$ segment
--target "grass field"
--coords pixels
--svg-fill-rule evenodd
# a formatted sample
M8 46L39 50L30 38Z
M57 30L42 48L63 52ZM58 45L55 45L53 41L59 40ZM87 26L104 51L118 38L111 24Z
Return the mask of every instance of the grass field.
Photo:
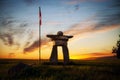
M29 60L9 59L0 59L0 80L10 80L8 79L15 80L120 80L120 60L116 59L112 59L90 60L73 60L71 64L69 65L63 65L61 64L57 65L39 64L38 65L37 60ZM9 78L8 71L11 67L19 63L20 62L22 62L29 65L34 64L32 67L28 68L25 69L20 72L18 72L17 76L16 76L13 78ZM41 62L44 63L44 61Z

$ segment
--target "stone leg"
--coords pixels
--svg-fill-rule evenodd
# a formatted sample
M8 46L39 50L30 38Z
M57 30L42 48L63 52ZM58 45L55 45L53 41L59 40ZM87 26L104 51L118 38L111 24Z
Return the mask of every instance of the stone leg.
M70 63L69 62L69 52L67 46L62 46L64 59L64 64Z
M52 49L50 60L50 62L55 63L57 63L58 62L57 57L58 59L57 50L57 46L54 45Z

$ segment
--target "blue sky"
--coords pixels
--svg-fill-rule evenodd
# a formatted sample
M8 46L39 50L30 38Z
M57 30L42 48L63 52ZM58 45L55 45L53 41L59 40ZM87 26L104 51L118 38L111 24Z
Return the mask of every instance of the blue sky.
M22 54L27 49L28 52L32 52L34 49L36 52L36 48L38 48L38 45L35 46L36 42L38 42L39 30L39 14L38 16L39 10L39 6L41 7L42 19L41 31L42 33L42 44L44 45L48 45L49 39L45 37L48 34L54 34L61 30L62 31L66 34L69 34L74 36L74 38L70 40L71 45L69 45L70 48L72 53L74 53L72 51L76 50L76 53L81 53L81 48L85 47L89 51L86 53L94 53L94 50L90 51L90 45L88 48L87 45L89 43L88 38L92 43L97 42L95 43L100 43L98 47L99 51L102 49L107 48L103 46L102 47L101 42L107 41L109 42L103 45L107 46L109 49L108 48L109 52L114 44L115 46L115 41L119 38L117 38L119 34L120 28L120 20L119 15L120 17L120 10L119 12L120 6L118 2L120 1L116 0L68 0L0 0L0 45L3 46L9 50L7 51L2 50L0 53L4 56L9 55L9 53L17 53ZM100 41L99 42L98 37L104 39ZM77 46L72 49L71 44L73 46L77 45ZM83 53L87 52L83 50L82 53ZM77 44L81 44L82 41L82 45L78 45ZM86 44L83 44L84 42L85 41ZM79 55L77 54L72 54L74 55ZM11 47L13 48L11 50L10 46ZM46 49L48 49L49 45ZM113 40L109 40L109 39L111 39ZM51 50L47 51L50 52L50 51ZM44 49L43 52L44 54Z

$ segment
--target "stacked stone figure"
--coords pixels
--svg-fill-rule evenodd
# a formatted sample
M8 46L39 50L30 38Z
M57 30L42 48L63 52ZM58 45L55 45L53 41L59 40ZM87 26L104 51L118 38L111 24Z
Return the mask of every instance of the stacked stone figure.
M63 59L64 57L64 62L65 64L69 63L69 51L67 45L67 43L68 39L74 37L72 36L63 35L63 32L62 31L58 31L57 35L47 35L47 37L51 38L54 42L54 43L51 54L50 61L51 63L55 63L55 65L58 61L58 56L57 47L60 46L61 46L63 51L63 57L64 55Z

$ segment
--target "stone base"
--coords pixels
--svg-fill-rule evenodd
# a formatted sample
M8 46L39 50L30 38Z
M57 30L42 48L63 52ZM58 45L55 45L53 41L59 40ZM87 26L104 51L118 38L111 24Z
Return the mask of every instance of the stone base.
M50 60L51 63L56 64L58 63L58 56L57 45L54 45L52 49ZM67 46L63 45L62 47L61 45L63 52L64 64L70 63L69 62L69 52Z

